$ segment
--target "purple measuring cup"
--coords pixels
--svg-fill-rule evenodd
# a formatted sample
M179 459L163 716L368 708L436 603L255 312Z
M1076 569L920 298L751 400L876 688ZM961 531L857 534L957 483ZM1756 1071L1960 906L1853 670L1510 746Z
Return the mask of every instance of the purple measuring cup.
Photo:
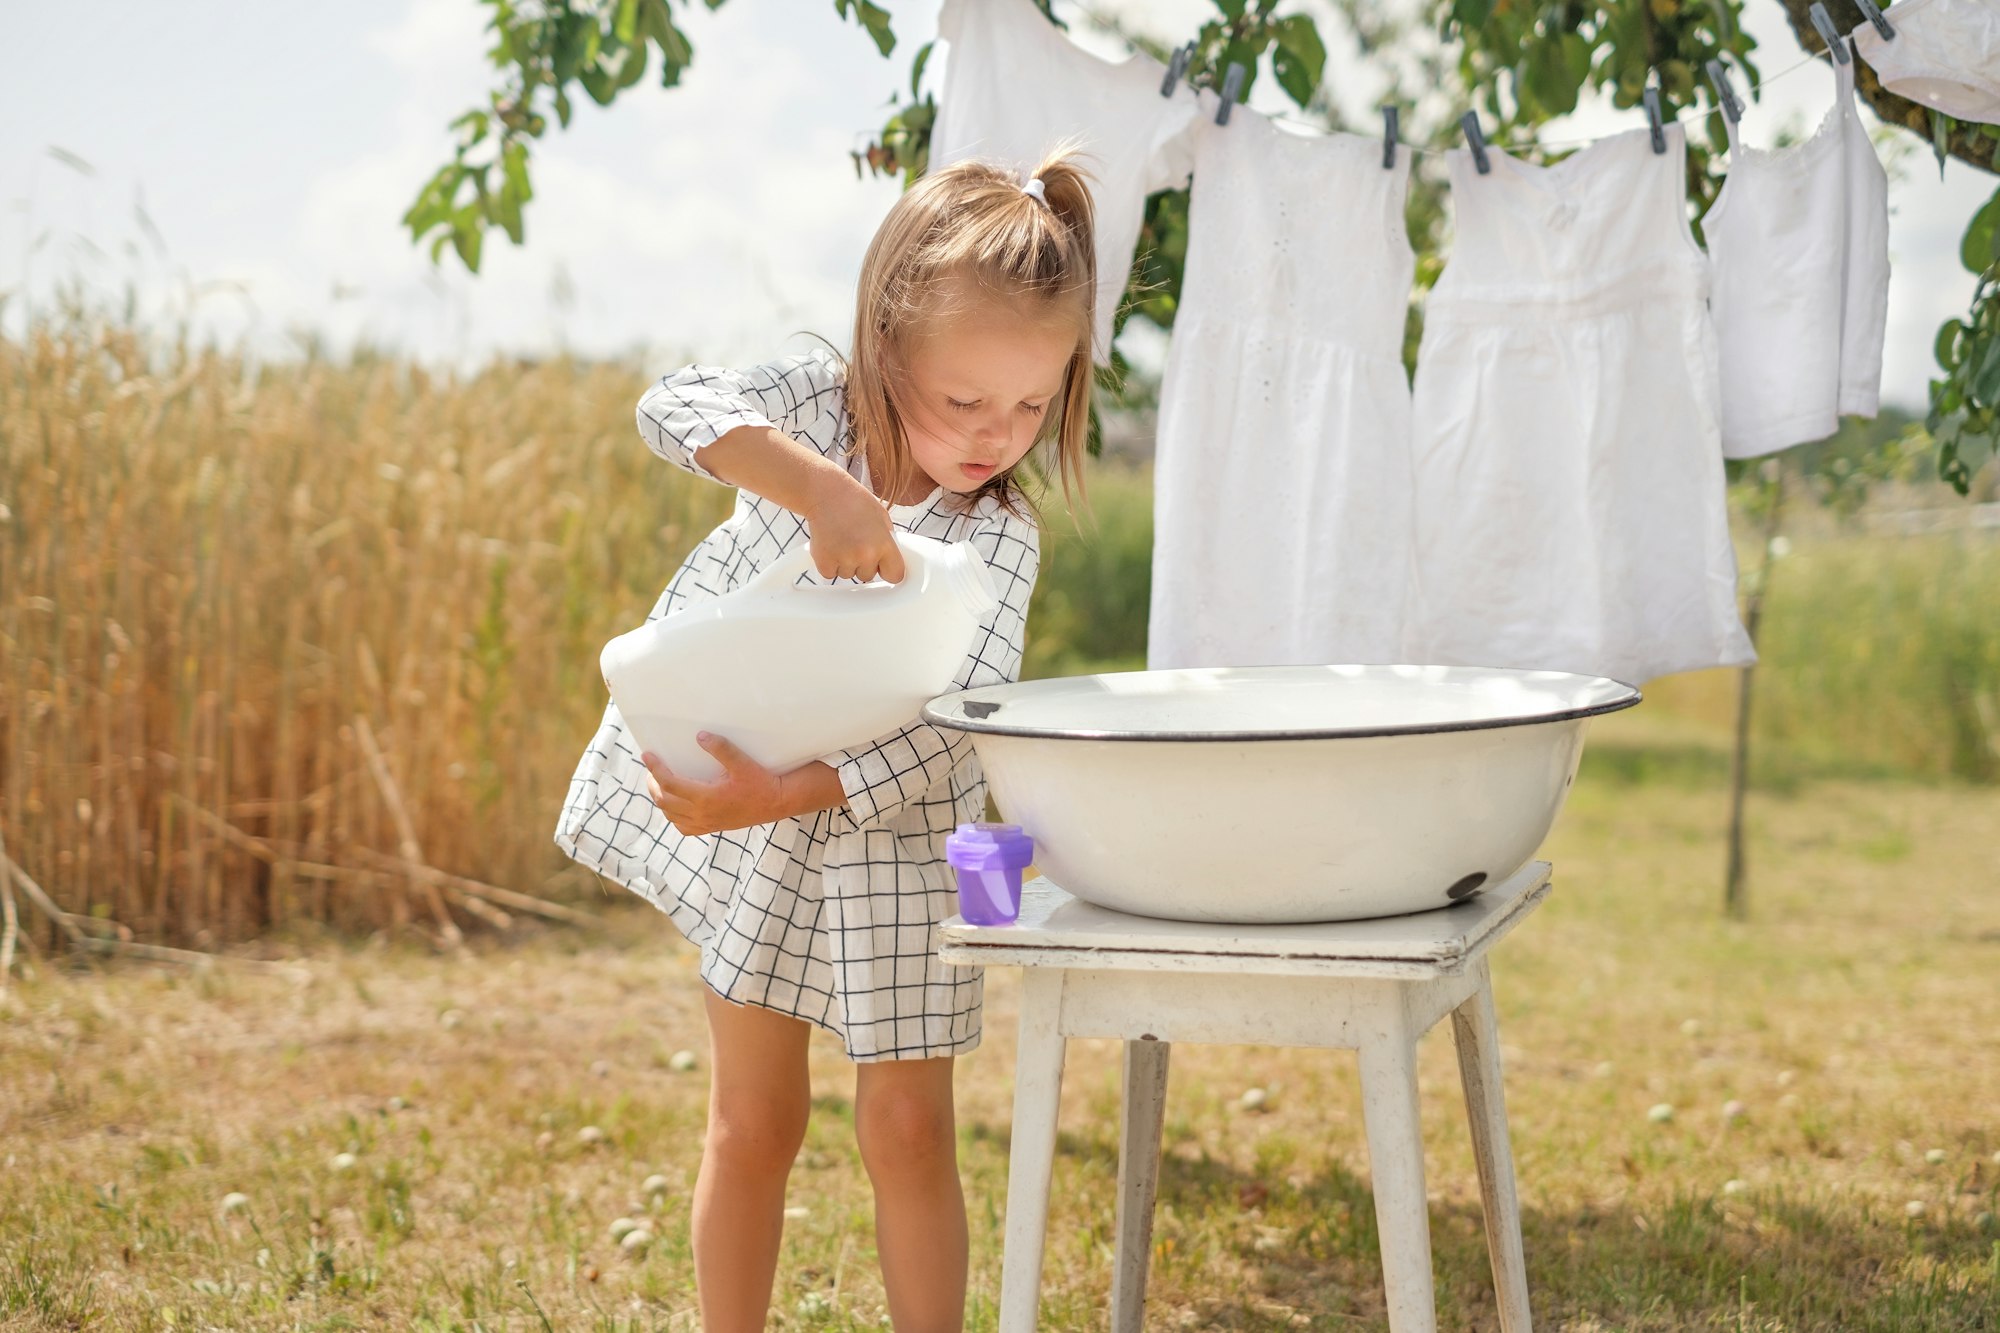
M947 861L956 869L961 915L966 922L976 925L1001 925L1014 922L1019 915L1022 873L1033 857L1033 841L1019 826L1001 823L978 822L961 824L947 839Z

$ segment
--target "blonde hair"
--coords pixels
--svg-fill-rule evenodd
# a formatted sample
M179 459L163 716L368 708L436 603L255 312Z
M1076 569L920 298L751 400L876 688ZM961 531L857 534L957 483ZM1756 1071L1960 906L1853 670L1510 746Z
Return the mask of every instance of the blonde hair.
M1023 462L1051 445L1067 501L1081 499L1094 375L1091 341L1095 323L1096 272L1092 199L1076 145L1067 141L1052 151L1030 175L1042 181L1042 201L1022 188L1028 178L994 162L966 159L923 176L893 204L865 254L858 285L852 352L846 367L846 399L852 438L846 447L864 453L870 478L888 485L887 497L901 495L918 476L898 402L908 381L902 341L950 318L976 293L980 297L1028 304L1037 316L1067 312L1075 320L1076 342L1063 381ZM1033 504L1016 479L1018 463L964 497L968 508L990 494L1012 513Z

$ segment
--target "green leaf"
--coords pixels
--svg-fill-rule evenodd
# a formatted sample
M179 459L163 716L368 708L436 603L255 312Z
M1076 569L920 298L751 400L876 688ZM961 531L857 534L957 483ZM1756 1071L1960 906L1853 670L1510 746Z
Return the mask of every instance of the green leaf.
M620 0L613 24L613 34L621 45L629 46L635 43L638 21L638 0Z
M553 24L554 36L547 52L554 80L560 86L576 76L577 70L587 63L585 24L594 25L585 15L568 14Z
M501 162L505 183L504 188L512 191L516 198L523 202L533 199L534 195L527 168L528 152L526 145L517 140L511 140L503 147Z
M1933 148L1939 167L1941 181L1943 177L1945 162L1948 155L1948 145L1953 119L1941 111L1930 109L1929 115Z
M918 51L913 61L910 85L910 95L913 102L921 97L920 87L922 76L935 42L927 42Z
M567 128L570 121L572 108L566 90L559 88L554 93L554 104L559 123L563 128Z
M1575 69L1563 40L1558 37L1531 41L1526 48L1522 74L1522 87L1544 117L1567 114L1576 108L1583 75ZM1620 91L1625 93L1625 76L1620 74ZM1643 81L1642 70L1638 77Z
M449 128L460 132L460 147L465 148L473 147L485 139L490 127L490 118L487 112L474 108L449 122Z
M1493 0L1453 0L1451 15L1462 31L1475 32L1484 27L1493 10Z
M411 229L413 241L434 226L446 220L463 168L455 162L440 168L422 188L401 221Z
M520 201L509 182L490 203L489 211L491 218L501 226L512 242L518 245L523 243L524 233Z
M1993 264L2000 245L2000 192L1996 192L1973 216L1963 237L1961 248L1961 259L1965 268L1976 274L1984 273Z
M1658 67L1663 91L1670 102L1678 104L1692 104L1696 98L1696 79L1693 65L1686 60L1673 59L1664 62Z
M470 272L477 273L483 237L483 227L477 213L469 209L454 221L451 236L454 247Z
M609 105L616 96L618 90L614 78L599 67L587 67L578 72L578 79L589 96L599 105ZM559 104L557 113L561 116L561 108ZM568 118L563 117L565 125Z
M1976 404L1989 408L2000 407L2000 338L1989 338L1976 346L1981 357L1977 370L1969 377L1968 394Z
M1967 331L1965 325L1957 319L1951 319L1941 325L1935 339L1934 352L1936 362L1943 370L1950 372L1957 366L1961 335Z
M886 10L868 0L851 0L856 18L873 38L881 55L886 57L893 51L896 39L892 30L890 16Z
M1992 432L1965 432L1960 434L1956 442L1958 458L1970 472L1976 472L1994 455L1996 440Z
M1323 77L1326 52L1313 19L1305 15L1291 15L1276 21L1272 26L1276 42L1272 55L1274 73L1281 87L1302 108L1308 106Z
M692 51L687 39L673 23L665 0L640 0L640 30L651 37L660 50L663 58L661 86L670 88L676 86L683 71L692 60Z
M621 91L636 84L644 75L649 56L649 48L642 42L625 48L619 53L614 82L615 88Z

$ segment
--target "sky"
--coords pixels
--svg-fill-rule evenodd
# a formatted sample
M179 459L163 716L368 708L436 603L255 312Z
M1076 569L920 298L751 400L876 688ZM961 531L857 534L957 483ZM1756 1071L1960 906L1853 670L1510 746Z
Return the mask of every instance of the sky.
M900 45L888 60L826 0L731 0L719 10L675 6L696 57L680 88L661 90L654 73L605 111L579 95L577 116L536 145L524 248L489 233L480 275L468 275L449 252L437 267L397 221L426 177L450 157L449 119L483 101L492 84L482 6L471 0L345 0L339 7L196 0L111 0L89 7L0 0L0 291L0 326L14 334L67 283L117 302L129 286L144 322L275 359L296 355L308 339L339 353L361 342L464 368L498 354L632 355L664 370L691 360L742 365L802 346L793 334L808 329L846 346L860 257L899 188L892 179L857 179L848 151L863 144L907 75L908 51L935 34L937 0L889 3ZM1921 411L1936 326L1969 303L1973 283L1954 257L1965 223L1996 181L1956 162L1941 177L1929 152L1905 133L1884 144L1892 185L1890 309L1883 400ZM1816 124L1832 91L1832 74L1816 66L1775 81L1743 122L1749 143ZM1103 0L1092 6L1171 41L1193 35L1211 0ZM1344 108L1368 124L1383 76L1336 39L1325 79ZM1744 26L1761 40L1767 77L1800 59L1777 0L1750 0ZM1588 104L1543 139L1580 139L1631 127L1633 113ZM1126 54L1121 40L1073 21L1077 41L1109 59ZM1125 335L1128 355L1157 365L1162 348L1136 328ZM1249 104L1272 112L1290 105L1267 78ZM1332 33L1339 22L1309 0L1295 2Z

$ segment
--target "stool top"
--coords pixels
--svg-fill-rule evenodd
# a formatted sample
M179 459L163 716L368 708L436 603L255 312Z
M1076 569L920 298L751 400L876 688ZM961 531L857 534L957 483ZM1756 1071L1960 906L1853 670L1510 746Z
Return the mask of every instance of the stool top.
M1453 905L1419 913L1356 921L1295 924L1242 924L1158 919L1118 912L1080 901L1043 876L1024 884L1019 920L1007 926L978 926L954 916L942 923L940 957L948 963L1197 971L1247 971L1405 978L1457 974L1538 904L1551 889L1551 864L1533 860L1504 882Z

